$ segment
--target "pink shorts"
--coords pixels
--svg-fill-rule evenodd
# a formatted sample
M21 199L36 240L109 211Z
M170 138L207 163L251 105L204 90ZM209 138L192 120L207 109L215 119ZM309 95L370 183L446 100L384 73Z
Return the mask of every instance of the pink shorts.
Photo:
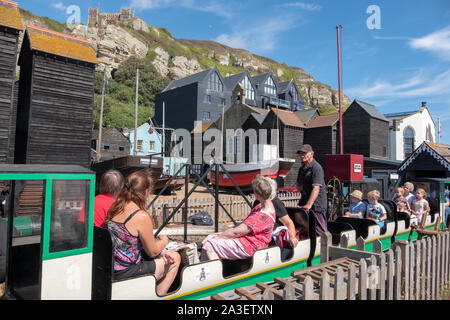
M203 245L202 250L213 251L222 259L232 260L245 259L250 257L243 247L240 242L237 238L229 239L221 239L223 238L218 239L213 235L209 235L204 239L202 243Z

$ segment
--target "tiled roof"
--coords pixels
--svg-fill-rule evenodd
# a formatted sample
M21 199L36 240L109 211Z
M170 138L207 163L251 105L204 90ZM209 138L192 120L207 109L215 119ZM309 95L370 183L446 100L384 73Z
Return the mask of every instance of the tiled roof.
M444 144L435 143L426 141L425 143L426 143L437 153L444 158L450 163L450 145Z
M373 118L374 118L388 122L390 121L382 114L380 112L374 105L355 99L354 102L355 103L356 103L362 108Z
M294 112L297 117L304 123L308 123L314 116L318 115L317 109L313 108L309 108L307 109L296 111Z
M269 111L269 110L257 107L252 106L248 106L255 112L258 113L263 116L266 116Z
M91 46L89 41L81 39L71 36L30 25L27 25L27 32L31 50L34 50L52 54L77 60L97 64L98 61L95 53Z
M281 121L285 124L285 125L295 127L304 128L306 127L295 114L295 113L291 111L272 108L272 110L279 119Z
M338 120L340 115L336 114L329 114L331 115L326 115L318 116L311 120L306 126L308 129L311 128L325 127L334 125Z
M162 92L168 91L176 88L185 86L194 83L201 81L210 73L210 71L214 69L217 70L218 74L220 74L220 72L218 72L217 67L213 67L213 68L208 69L181 79L171 81L167 86Z
M411 164L420 154L425 152L429 154L439 163L443 166L450 172L450 145L436 143L425 141L407 158L403 161L398 170L400 172L405 171Z
M193 134L194 132L198 132L199 128L201 131L201 133L203 133L211 127L214 123L215 122L200 122L202 123L197 123L197 126L189 133Z
M16 2L5 0L0 0L0 25L21 31L23 30L22 19L20 13L18 9L18 5Z

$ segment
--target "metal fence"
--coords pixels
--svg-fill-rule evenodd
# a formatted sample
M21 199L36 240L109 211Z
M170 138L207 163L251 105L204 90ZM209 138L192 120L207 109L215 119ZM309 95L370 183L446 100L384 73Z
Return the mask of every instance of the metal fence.
M250 212L250 209L246 201L241 196L221 195L219 198L222 204L236 221L242 220L246 218ZM167 218L175 207L176 208L183 199L171 198L173 199L157 200L152 204L152 214L155 220L159 224ZM209 213L214 221L215 203L215 199L211 196L204 196L206 197L192 198L188 198L188 216L189 216L201 211L205 211ZM284 193L278 195L279 199L288 207L296 206L301 196L297 193ZM182 223L183 219L182 214L184 206L182 206L169 222L178 223ZM231 220L222 208L219 208L219 223L226 223L231 222ZM253 195L250 195L246 197L252 204L255 199Z

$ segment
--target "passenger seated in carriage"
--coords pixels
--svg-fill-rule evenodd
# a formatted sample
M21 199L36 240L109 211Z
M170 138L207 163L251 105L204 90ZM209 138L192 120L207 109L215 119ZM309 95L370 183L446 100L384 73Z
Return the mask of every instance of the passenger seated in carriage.
M369 204L367 206L366 214L366 218L375 221L382 229L385 225L385 221L387 217L387 213L385 207L380 203L378 201L380 198L380 192L377 190L372 190L374 191L370 191L367 195Z
M126 178L126 182L119 194L116 200L112 205L103 224L111 233L114 250L114 279L119 280L144 274L150 273L154 274L157 282L156 289L157 295L166 295L177 274L181 259L177 252L169 251L162 252L168 243L168 237L161 235L155 239L153 233L153 224L151 216L146 211L146 200L151 191L152 184L151 178L144 170L140 170L131 174ZM151 258L144 257L144 254Z
M203 261L221 258L222 259L232 260L245 259L252 257L256 250L267 248L270 243L276 215L274 206L272 200L276 195L276 184L272 179L258 175L252 182L252 187L256 198L260 203L253 208L247 218L240 224L222 232L210 234L202 243L202 251L201 260Z
M284 204L277 196L271 200L275 210L276 218L274 225L274 229L272 235L273 240L271 244L279 246L283 248L295 248L297 245L300 238L307 230L303 230L303 224L296 226ZM255 200L251 208L253 208L260 203L258 200ZM305 221L306 228L307 229L307 224ZM284 241L281 245L280 241Z
M411 209L408 201L405 197L405 188L399 187L395 189L397 190L396 191L393 199L397 207L397 211L400 212L404 212L408 214L409 216L411 213Z
M411 209L411 218L417 217L419 224L425 214L429 214L430 210L430 207L428 201L426 200L427 196L427 194L425 190L421 188L418 188L416 192L416 196L414 200L413 198Z
M348 217L363 218L366 212L366 203L362 201L362 196L363 196L362 192L358 190L354 190L350 195L350 199L352 203L350 205L348 210L345 214L346 217Z

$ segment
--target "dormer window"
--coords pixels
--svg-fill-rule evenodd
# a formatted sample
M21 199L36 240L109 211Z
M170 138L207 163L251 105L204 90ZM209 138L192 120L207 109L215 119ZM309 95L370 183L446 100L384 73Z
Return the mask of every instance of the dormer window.
M245 88L246 92L246 99L253 100L255 99L255 93L252 85L251 84L250 80L249 80L248 76L244 76L246 77L241 81L241 85Z
M290 90L293 100L294 101L298 101L298 93L296 88L294 87L296 86L291 86Z
M273 80L272 77L268 77L264 84L264 92L267 94L275 96L277 93L275 85Z
M221 92L223 91L223 86L222 82L219 77L219 75L215 72L213 72L210 76L208 80L208 89L211 90Z

